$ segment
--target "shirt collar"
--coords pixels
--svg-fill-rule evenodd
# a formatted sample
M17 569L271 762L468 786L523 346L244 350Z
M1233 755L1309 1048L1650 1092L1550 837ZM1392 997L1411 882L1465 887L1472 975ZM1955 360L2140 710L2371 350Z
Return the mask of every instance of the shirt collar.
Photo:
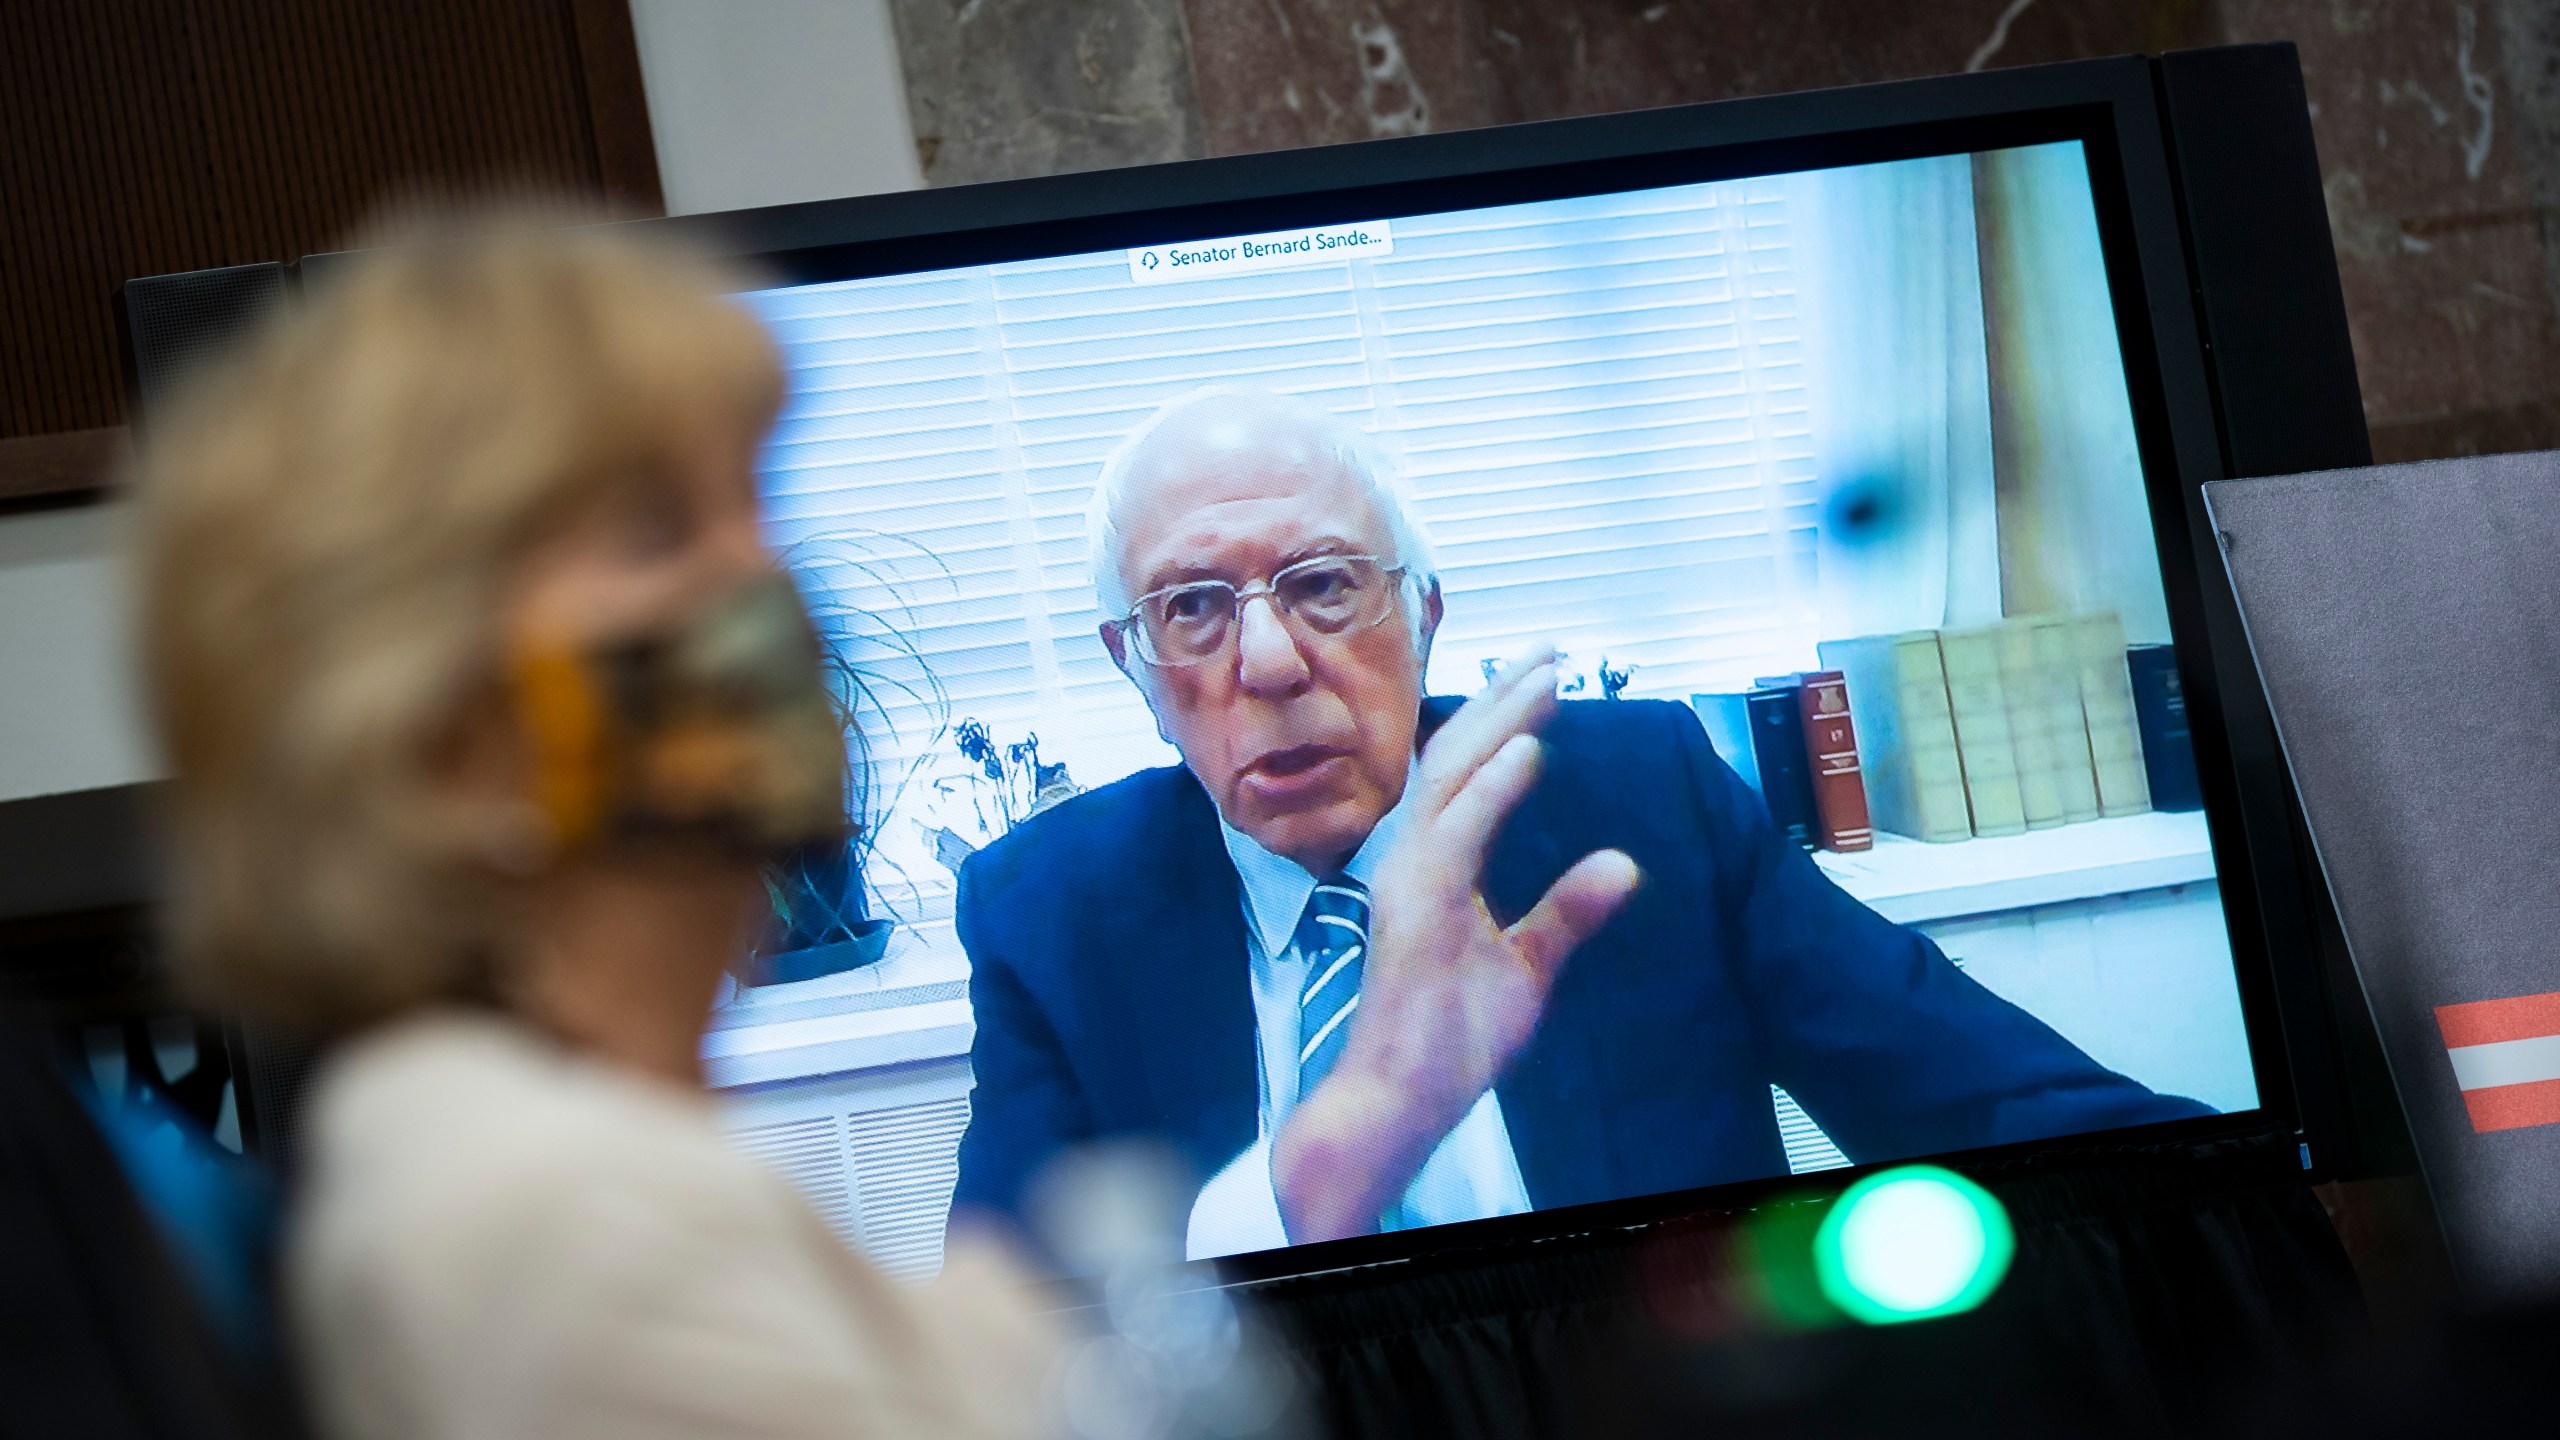
M1296 862L1274 853L1221 818L1220 826L1225 845L1241 882L1247 917L1267 956L1277 958L1287 951L1318 879ZM1402 796L1379 822L1345 866L1346 873L1366 886L1372 882L1377 867L1407 819L1417 788L1418 764L1409 768Z

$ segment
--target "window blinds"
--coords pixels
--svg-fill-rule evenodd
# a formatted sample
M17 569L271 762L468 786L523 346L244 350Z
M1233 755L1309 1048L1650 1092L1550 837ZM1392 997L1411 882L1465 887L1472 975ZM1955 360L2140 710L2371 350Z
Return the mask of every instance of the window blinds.
M1030 732L1087 787L1175 758L1100 644L1082 530L1091 487L1111 446L1160 404L1207 383L1243 384L1304 396L1372 432L1408 477L1438 553L1448 605L1429 681L1442 694L1474 690L1482 662L1549 638L1586 674L1602 660L1635 668L1630 694L1676 697L1810 664L1816 615L1814 445L1782 181L1746 180L1395 220L1392 256L1139 288L1118 252L770 291L750 298L783 344L794 393L764 462L769 524L842 647L875 686L865 744L884 794L899 797L881 842L930 891L949 882L919 846L917 769L953 764L946 726L974 717L1006 744Z

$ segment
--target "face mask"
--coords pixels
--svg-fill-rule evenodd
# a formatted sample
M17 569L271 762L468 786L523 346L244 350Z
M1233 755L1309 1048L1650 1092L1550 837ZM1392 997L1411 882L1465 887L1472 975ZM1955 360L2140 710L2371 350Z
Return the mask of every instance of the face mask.
M766 857L841 836L845 828L846 729L823 680L823 649L794 584L776 573L729 592L664 631L581 650L533 647L513 658L512 697L536 753L534 798L552 826L555 853L617 843L686 842Z

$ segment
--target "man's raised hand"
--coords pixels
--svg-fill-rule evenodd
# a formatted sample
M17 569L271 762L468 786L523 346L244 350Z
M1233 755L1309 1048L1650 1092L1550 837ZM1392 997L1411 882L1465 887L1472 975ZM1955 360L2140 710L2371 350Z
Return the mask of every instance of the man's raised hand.
M1341 1061L1321 1086L1305 1096L1273 1142L1273 1181L1293 1241L1367 1233L1443 1138L1514 1061L1535 1030L1556 977L1573 951L1625 903L1641 881L1633 860L1618 850L1595 851L1570 867L1520 921L1506 927L1495 920L1481 893L1486 854L1502 823L1535 783L1543 752L1534 732L1554 711L1555 659L1543 646L1513 664L1446 722L1421 753L1410 817L1372 884L1370 942L1360 1000Z

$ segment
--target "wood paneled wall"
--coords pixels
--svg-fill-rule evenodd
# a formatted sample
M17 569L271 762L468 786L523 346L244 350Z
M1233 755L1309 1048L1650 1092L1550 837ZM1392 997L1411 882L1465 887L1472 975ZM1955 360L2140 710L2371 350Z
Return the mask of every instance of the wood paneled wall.
M126 277L298 256L334 247L386 198L532 189L602 198L627 214L657 214L662 208L627 0L401 0L396 5L323 0L12 0L0 5L0 499L95 483L80 457L107 455L124 406L111 296Z

